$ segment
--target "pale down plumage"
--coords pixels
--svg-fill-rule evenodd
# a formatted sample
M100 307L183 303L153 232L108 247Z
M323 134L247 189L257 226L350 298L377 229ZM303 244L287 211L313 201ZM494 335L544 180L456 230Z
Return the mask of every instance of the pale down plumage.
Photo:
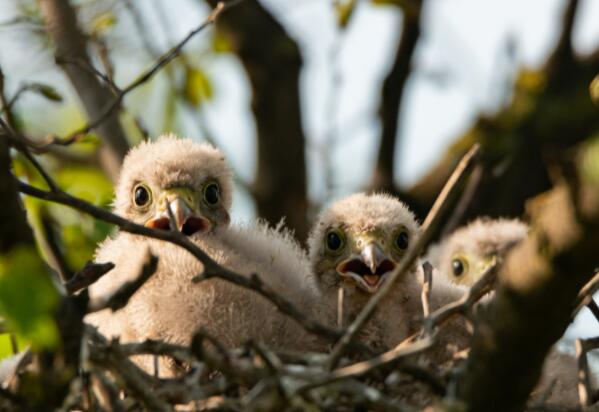
M304 302L313 295L306 255L289 233L282 229L272 229L260 222L234 227L228 227L232 187L231 173L220 151L209 146L167 136L133 149L126 158L116 192L115 212L132 220L156 228L168 228L167 204L171 205L178 228L214 259L223 266L245 275L256 273L272 288L298 305L309 305ZM121 232L101 244L97 251L96 261L111 261L117 266L89 289L92 298L112 292L126 281L137 275L148 250L159 258L158 269L151 279L132 297L124 309L113 314L106 311L88 317L89 321L99 326L102 332L129 341L151 338L186 344L201 326L228 346L237 346L249 339L259 340L276 347L299 347L311 339L296 323L279 312L274 305L255 293L218 279L210 279L197 284L191 282L192 277L202 272L203 265L186 251L170 243ZM149 359L139 361L149 369Z

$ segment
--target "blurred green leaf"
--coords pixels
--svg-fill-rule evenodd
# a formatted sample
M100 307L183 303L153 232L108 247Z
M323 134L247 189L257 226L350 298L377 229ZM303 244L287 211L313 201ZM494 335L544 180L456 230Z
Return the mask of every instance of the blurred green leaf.
M216 53L227 53L232 52L233 48L228 36L227 36L220 30L214 30L212 38L212 50Z
M109 179L99 170L90 168L78 167L69 167L63 168L56 173L55 176L59 186L72 195L78 197L95 204L104 206L108 204L112 197L113 186Z
M195 106L206 100L210 100L213 95L213 91L211 83L204 71L193 68L189 68L186 70L184 92L185 99Z
M42 260L33 248L22 247L0 257L0 313L6 320L9 327L31 341L34 348L45 348L52 347L58 344L59 336L53 317L53 313L58 302L58 292L52 283Z
M93 19L92 24L92 32L97 33L106 31L112 27L116 23L116 19L115 15L111 11L107 11L98 15Z
M390 5L402 7L405 6L405 0L371 0L373 4L378 5Z
M339 0L335 2L335 10L339 27L344 28L347 26L352 16L356 7L356 0Z
M40 94L47 99L52 101L59 102L63 102L63 97L51 86L45 84L39 83L32 83L28 85L29 90L36 92Z
M595 104L599 105L599 74L595 76L595 77L591 83L589 88L590 94L592 99Z

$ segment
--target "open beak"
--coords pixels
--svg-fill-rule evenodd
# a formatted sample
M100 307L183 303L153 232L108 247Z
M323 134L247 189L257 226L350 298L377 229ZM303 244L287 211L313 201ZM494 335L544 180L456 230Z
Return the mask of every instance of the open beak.
M152 228L167 230L171 229L168 208L169 206L173 216L176 229L188 236L192 235L199 232L201 233L208 232L211 228L211 222L200 214L194 211L190 205L193 201L188 191L174 189L166 192L161 200L161 207L155 216L147 221L145 225Z
M396 265L392 260L388 258L379 245L374 241L369 243L357 254L352 255L349 259L342 261L337 267L337 272L342 276L351 279L361 288L367 292L371 293L375 293L384 281L386 274L391 272L395 269Z

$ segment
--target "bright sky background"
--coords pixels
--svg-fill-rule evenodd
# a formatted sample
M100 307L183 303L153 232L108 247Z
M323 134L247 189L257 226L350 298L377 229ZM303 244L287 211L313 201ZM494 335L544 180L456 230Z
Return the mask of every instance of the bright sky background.
M481 110L492 111L502 103L505 86L520 66L537 66L543 62L555 41L564 4L564 0L429 0L424 15L422 36L414 63L416 71L409 82L400 123L401 143L399 147L396 178L403 185L412 184L427 171L449 144L468 127ZM305 128L309 143L308 147L310 195L317 203L328 200L323 181L324 171L321 145L332 138L340 142L331 149L334 178L333 197L359 190L369 179L378 141L379 127L376 115L381 81L389 67L401 23L401 15L391 7L376 7L362 0L346 32L338 33L330 0L265 0L301 45L305 63L301 81ZM204 32L186 47L195 62L205 69L214 82L215 98L202 109L207 125L243 180L252 180L255 166L255 127L248 111L250 95L242 68L235 58L228 55L210 56L195 52L207 49L210 36ZM69 98L67 104L51 105L38 97L27 95L19 106L28 108L23 117L30 131L42 135L48 132L67 133L63 118L80 119L81 115L74 110L76 101L62 75L54 66L46 45L24 28L2 27L0 31L0 64L6 76L9 90L15 90L21 82L36 80L53 84ZM152 41L159 50L165 50L184 36L204 18L207 9L198 6L198 0L151 0L142 2ZM124 12L107 40L116 46L114 55L118 84L126 84L151 62L132 30L132 23ZM135 114L140 114L151 131L162 130L161 116L168 84L161 75L151 84L132 94L126 102ZM582 0L574 38L576 51L584 54L599 46L599 0ZM234 219L241 220L253 217L253 207L246 194L238 190L233 213ZM570 336L597 333L595 319L585 314L569 332ZM199 138L196 113L188 113L181 118L180 133ZM0 21L10 21L17 0L0 0ZM505 51L510 43L515 46L512 60ZM336 75L340 80L335 88L332 80Z

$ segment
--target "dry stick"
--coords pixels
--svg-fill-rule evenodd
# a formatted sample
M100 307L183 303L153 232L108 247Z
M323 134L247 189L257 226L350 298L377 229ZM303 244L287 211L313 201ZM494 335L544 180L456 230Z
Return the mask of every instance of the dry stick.
M91 285L92 284L115 267L113 263L109 262L105 263L95 263L88 261L82 269L74 274L72 278L64 284L67 294L71 295Z
M158 262L158 258L152 254L148 254L138 276L134 279L126 282L116 290L113 294L108 297L102 297L95 300L91 300L88 305L88 309L87 313L93 313L108 308L114 312L121 309L126 306L131 296L143 286L156 271Z
M22 153L31 163L40 174L52 192L56 192L60 191L58 186L41 165L31 153L24 139L8 124L0 117L0 125L5 131L10 145Z
M218 277L242 287L253 290L269 300L283 313L294 319L309 332L322 336L330 340L337 340L342 333L331 329L308 317L301 312L289 301L277 294L264 284L256 274L248 278L221 266L183 234L177 231L171 231L151 228L137 224L61 191L53 192L41 190L16 179L19 191L25 194L45 200L65 205L81 211L101 220L114 224L124 231L130 233L167 241L182 247L203 263L205 271L203 275L194 277L196 282L205 278Z
M9 334L12 353L16 355L19 351L18 344L16 337L17 336L13 333L11 333Z
M422 264L424 280L423 278L423 282L421 296L423 311L424 318L427 318L430 314L430 302L432 290L432 276L433 268L431 264L427 261Z
M344 305L344 289L343 284L341 284L338 289L337 315L337 328L339 329L343 328Z
M577 313L585 306L589 309L599 323L599 305L594 301L593 296L595 292L599 289L599 271L593 277L581 290L578 295L575 306L575 310L573 311L572 318L576 317Z
M168 356L181 362L192 363L196 358L188 347L157 340L148 339L142 342L124 343L120 345L121 352L126 356L145 355Z
M347 348L349 347L359 331L374 312L378 304L392 289L396 280L404 274L414 263L423 247L427 244L447 205L447 200L461 181L466 177L466 172L473 163L479 151L479 145L475 144L471 148L462 158L440 193L423 224L423 230L421 235L417 240L415 244L408 252L398 267L390 274L388 279L369 301L354 321L348 328L342 337L333 349L329 363L329 370L334 369Z
M579 404L581 408L591 405L591 389L587 359L585 343L582 339L576 339L575 344L578 369L578 382L577 384L579 400Z
M134 81L127 86L118 93L115 98L103 111L98 117L83 127L71 133L68 137L61 139L53 137L42 145L45 147L53 144L66 145L71 144L79 139L83 135L89 132L100 124L109 117L114 110L118 107L126 95L138 87L151 79L159 70L170 62L179 55L183 47L197 34L215 22L219 15L225 10L239 2L240 1L233 1L229 2L219 2L202 24L192 31L176 45L158 59L151 68L147 70Z
M170 406L163 400L157 397L152 388L153 378L129 360L120 350L118 343L112 342L107 344L105 338L92 328L88 328L88 333L90 333L93 340L100 343L91 347L89 353L91 362L97 366L107 370L124 382L124 386L143 404L146 409L154 411L171 411Z

